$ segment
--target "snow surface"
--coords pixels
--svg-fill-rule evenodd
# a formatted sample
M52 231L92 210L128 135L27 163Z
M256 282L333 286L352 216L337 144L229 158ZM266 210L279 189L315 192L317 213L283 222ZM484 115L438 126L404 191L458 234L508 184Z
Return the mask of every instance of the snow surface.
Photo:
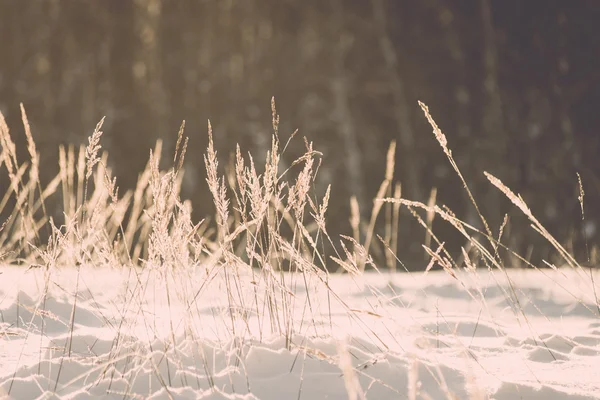
M278 284L248 271L225 274L222 270L198 270L166 275L158 270L91 268L63 268L50 271L0 266L0 398L27 399L82 398L311 399L493 398L498 399L600 399L600 318L595 294L600 292L600 274L596 269L593 282L589 270L526 270L457 272L457 280L444 272L399 274L332 275L327 286L314 276L282 274L281 279L291 290L267 299L263 288ZM234 290L225 289L232 281Z

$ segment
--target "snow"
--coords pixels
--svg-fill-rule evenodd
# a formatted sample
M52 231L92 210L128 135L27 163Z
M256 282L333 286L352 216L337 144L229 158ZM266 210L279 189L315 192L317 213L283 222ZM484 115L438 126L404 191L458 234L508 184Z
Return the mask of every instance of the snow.
M0 398L19 399L91 398L256 399L485 399L600 399L600 318L596 293L600 293L600 273L586 269L488 271L484 269L456 272L456 279L444 272L382 274L370 272L358 277L347 274L325 276L275 272L278 281L256 271L200 267L184 271L71 267L49 270L7 266L0 268Z

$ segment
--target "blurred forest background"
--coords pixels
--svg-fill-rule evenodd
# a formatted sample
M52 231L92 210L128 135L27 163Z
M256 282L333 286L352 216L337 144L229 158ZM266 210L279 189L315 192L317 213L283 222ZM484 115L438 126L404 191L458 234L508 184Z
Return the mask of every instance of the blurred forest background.
M27 156L18 103L24 102L41 157L46 182L57 172L58 144L83 144L101 117L106 116L102 143L122 191L133 187L157 138L162 138L169 153L173 151L180 122L185 119L190 140L182 195L193 200L196 219L215 212L206 185L202 156L207 144L207 119L211 120L223 165L237 142L257 159L265 157L272 134L270 100L275 95L283 141L296 129L325 154L316 189L320 197L329 183L333 184L328 223L331 233L349 233L350 197L356 195L366 222L385 169L385 155L390 141L397 140L396 178L402 185L402 197L426 202L433 187L437 188L437 203L447 205L462 219L476 223L476 215L416 102L424 101L448 138L450 147L494 232L508 212L507 244L538 261L549 252L523 216L484 178L483 171L491 172L525 199L536 216L560 241L573 247L580 261L586 261L585 235L591 246L597 242L600 192L600 3L596 0L418 0L133 0L0 0L0 110L5 115L23 158ZM405 211L400 220L399 257L412 268L424 265L423 231ZM433 228L450 247L464 244L457 233L437 219ZM580 173L586 190L586 223L581 222L576 171ZM289 162L305 149L300 136L285 159ZM2 173L0 195L6 190L7 177Z

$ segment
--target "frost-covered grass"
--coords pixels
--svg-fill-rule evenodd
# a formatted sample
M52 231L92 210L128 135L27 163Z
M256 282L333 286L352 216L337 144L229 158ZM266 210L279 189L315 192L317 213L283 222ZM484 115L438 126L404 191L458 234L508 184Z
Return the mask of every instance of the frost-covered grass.
M491 184L503 192L555 248L563 267L538 268L502 244L503 227L489 227L448 148L446 139L425 105L421 105L445 154L461 180L481 220L482 231L463 222L447 208L436 205L434 194L428 204L405 200L393 181L395 144L388 152L386 173L367 222L360 219L356 201L352 199L351 236L331 238L326 225L329 190L317 197L313 190L321 154L305 139L306 153L285 168L281 157L296 135L280 143L279 120L274 104L272 146L262 166L238 147L232 167L220 169L209 124L209 144L204 158L208 185L215 203L214 219L192 222L191 205L178 196L187 144L181 125L171 169L160 171L161 143L157 143L134 191L120 195L100 146L102 121L97 126L86 147L59 149L59 174L46 186L39 181L39 159L24 109L23 116L30 160L20 164L7 126L0 113L1 164L12 182L0 204L0 214L8 216L0 234L0 254L6 266L0 268L0 395L10 398L186 398L309 399L486 398L593 399L600 393L597 368L600 363L600 310L596 270L581 267L532 214L524 201L496 178L487 174ZM395 249L399 207L407 207L427 231L425 249L431 257L425 273L395 272L403 268ZM432 229L434 217L449 222L466 241L461 255L450 254ZM64 221L55 221L45 206L62 197ZM386 253L385 269L379 267L369 254L374 247ZM506 269L507 260L520 260L526 269ZM375 227L378 219L385 218L385 235L376 235Z

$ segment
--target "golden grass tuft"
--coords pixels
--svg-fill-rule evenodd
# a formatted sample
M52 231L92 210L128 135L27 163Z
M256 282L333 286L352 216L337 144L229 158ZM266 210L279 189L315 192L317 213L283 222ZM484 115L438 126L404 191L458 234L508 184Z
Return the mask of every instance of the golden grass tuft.
M171 168L165 171L159 169L162 153L162 141L156 143L134 189L121 194L101 145L103 119L98 122L85 147L61 146L58 153L59 173L44 186L39 180L39 157L25 109L20 105L30 161L20 163L5 118L0 112L0 167L6 168L10 183L0 202L0 214L6 218L0 225L0 258L5 262L44 268L47 276L46 294L52 273L62 266L93 266L129 269L132 279L127 307L141 313L141 299L148 283L141 280L140 268L156 273L169 305L177 301L185 302L192 315L196 302L218 278L223 278L228 304L225 314L228 333L240 352L244 338L252 329L249 315L257 316L259 341L274 335L285 338L286 348L303 348L293 339L299 334L319 336L333 333L332 321L315 322L320 307L331 307L331 302L339 302L352 320L385 352L389 346L372 331L364 315L381 317L375 304L361 310L347 306L329 284L335 269L347 273L356 283L368 268L378 274L388 273L377 264L381 258L390 272L396 272L398 263L407 271L398 253L398 233L402 206L425 230L424 249L428 263L425 273L437 265L467 289L457 271L464 269L473 276L481 266L501 271L510 283L503 258L518 259L525 265L543 271L503 243L508 217L504 219L495 237L454 159L446 137L434 120L425 104L419 102L438 142L461 182L484 227L484 232L463 221L449 208L438 205L438 190L432 187L427 204L402 198L401 182L394 181L396 143L392 141L387 152L385 176L376 194L367 220L363 222L357 197L350 197L350 217L351 235L341 235L337 243L327 230L327 212L330 205L331 187L319 194L314 190L322 155L308 139L304 138L305 153L288 164L283 162L286 150L298 133L292 132L281 146L280 118L273 98L271 104L273 131L269 150L264 160L257 160L237 146L230 166L222 171L215 145L218 135L208 121L208 144L204 157L208 186L215 208L213 220L192 221L192 203L179 197L189 139L184 136L185 122L179 127ZM497 178L484 172L490 183L499 190L530 220L532 227L550 243L567 265L581 270L580 264L539 222L521 196L515 194ZM353 368L347 348L342 344L336 361L344 373L345 384L350 398L365 398L356 376L362 373ZM434 221L437 216L439 223L449 223L464 240L464 245L454 257L434 231ZM415 361L409 377L409 398L416 398L418 369ZM504 294L521 316L527 320L513 286ZM191 275L198 270L204 278L199 287L190 288L187 284ZM486 308L484 293L467 290L469 296ZM317 290L327 294L327 304L317 304L312 293ZM109 363L118 363L120 343L115 343ZM62 204L61 214L53 216L46 204ZM583 218L583 185L578 174L579 198ZM199 337L186 319L186 334L193 339ZM165 347L175 346L175 322L171 321L171 343ZM200 364L209 372L208 359L199 351ZM244 296L246 279L249 275L252 297ZM383 214L385 219L381 236L377 224ZM77 310L77 296L75 292L71 323ZM384 257L373 257L377 251L384 252ZM311 289L303 292L296 290L300 286ZM381 296L380 301L394 303Z

